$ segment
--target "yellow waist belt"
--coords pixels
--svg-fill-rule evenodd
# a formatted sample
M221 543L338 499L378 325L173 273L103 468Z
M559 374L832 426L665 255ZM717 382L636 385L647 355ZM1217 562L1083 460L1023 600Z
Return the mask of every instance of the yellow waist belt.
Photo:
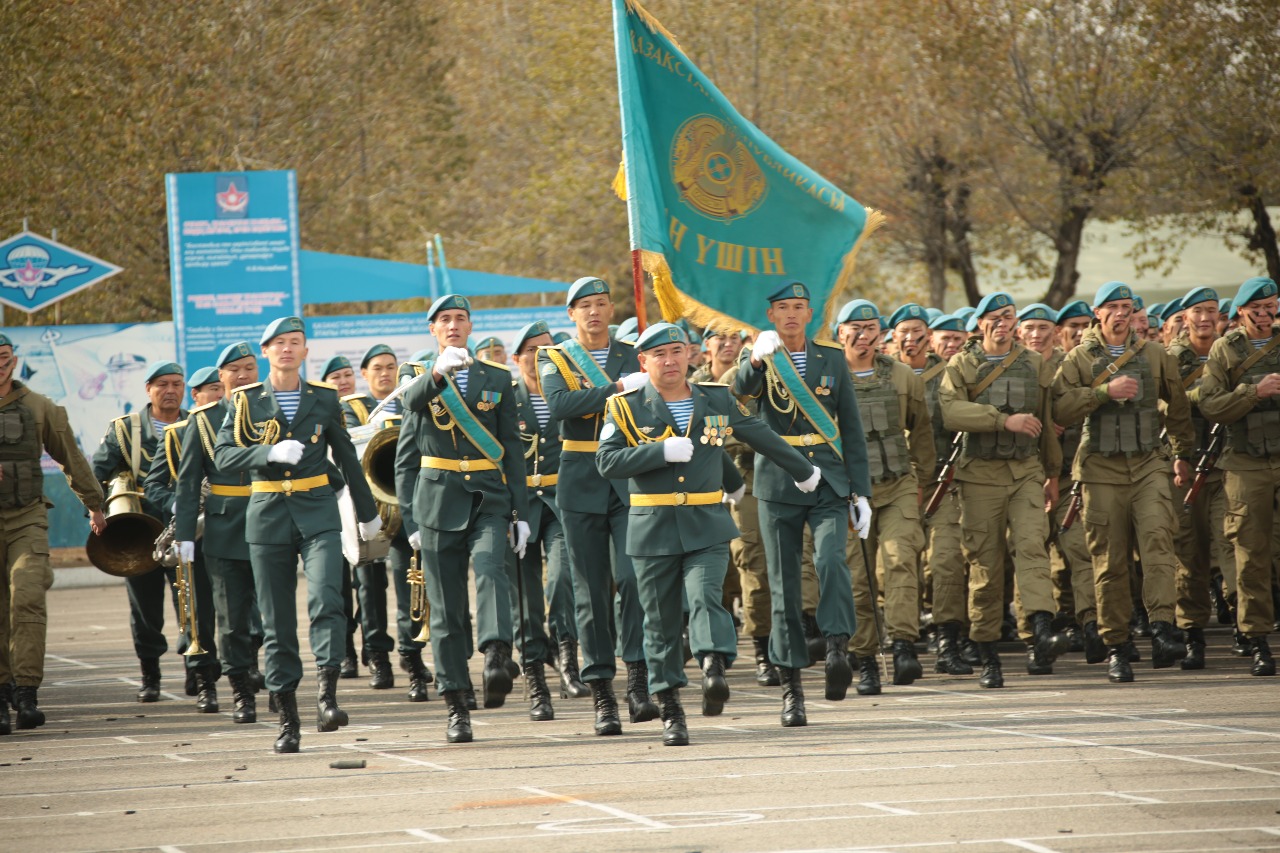
M545 475L539 474L526 477L526 481L527 487L534 488L542 486L553 486L557 484L558 480L558 474L551 474Z
M254 489L248 485L228 485L210 484L210 492L215 495L240 497L249 496ZM278 491L275 489L263 489L260 491ZM295 485L292 488L297 488L296 483L301 481L294 481Z
M595 453L599 447L599 441L565 440L562 443L562 450L567 451L574 452Z
M819 445L827 443L827 439L819 434L810 433L802 435L787 435L781 436L787 444L795 447Z
M691 493L682 492L665 494L634 494L630 495L631 506L692 506L720 504L723 498L723 490L713 492Z
M493 462L487 459L470 460L464 459L460 460L427 456L421 456L421 467L460 472L495 470L499 467Z
M323 474L307 478L263 481L252 482L251 491L255 493L283 493L287 495L296 492L308 491L328 485L329 480L327 475Z

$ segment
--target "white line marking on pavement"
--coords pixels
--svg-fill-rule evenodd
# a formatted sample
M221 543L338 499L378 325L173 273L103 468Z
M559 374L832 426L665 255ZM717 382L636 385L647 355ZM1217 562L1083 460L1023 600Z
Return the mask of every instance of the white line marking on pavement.
M52 654L46 653L46 658L81 668L86 669L98 669L98 666L81 661Z
M1054 850L1037 844L1019 839L1002 839L1002 842L1011 846L1036 853L1058 853Z
M398 755L394 753L379 751L349 744L341 744L342 748L357 752L405 762L411 764L448 772L454 772L455 768L406 756Z
M126 736L114 736L112 739L122 743L129 744L139 744L140 742Z
M1093 716L1110 717L1149 723L1161 723L1169 725L1253 735L1270 738L1280 738L1280 732L1272 732L1234 727L1220 726L1209 724L1171 720L1110 712L1077 709L1075 713Z
M548 797L562 802L592 809L645 826L656 829L671 829L671 825L609 806L595 803L529 786L521 786L520 790L524 790L536 795Z
M714 725L709 728L713 728L732 732L749 734L753 733L752 730L741 728L725 725Z
M422 829L407 829L406 833L417 838L436 843L448 843L448 839Z
M161 853L185 853L181 847L170 845L163 845L158 847Z
M863 802L855 804L871 809L884 811L890 814L912 816L919 815L919 812L885 805L881 803L871 802Z
M165 753L164 757L175 761L184 762L194 762L194 759L173 753Z
M1107 796L1145 804L1164 804L1167 802L1155 798L1139 796L1135 795L1118 792L1103 792L1103 796Z

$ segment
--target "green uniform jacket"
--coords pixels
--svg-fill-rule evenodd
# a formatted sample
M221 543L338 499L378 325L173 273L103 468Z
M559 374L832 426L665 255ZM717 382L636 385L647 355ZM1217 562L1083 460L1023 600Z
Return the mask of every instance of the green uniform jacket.
M545 350L562 347L543 347L538 352L538 369L544 395L552 417L560 423L560 433L563 440L597 441L602 427L606 400L618 390L613 383L603 387L590 387L582 374L572 371L580 387L572 390ZM592 454L571 452L563 455L557 499L560 509L593 514L606 514L609 506L609 489L613 489L626 504L625 484L617 482L612 483L600 476ZM604 371L611 380L640 370L637 354L632 346L611 340Z
M525 447L524 451L526 483L535 482L528 486L528 500L529 506L527 520L535 536L540 528L542 512L549 511L559 519L559 510L557 504L557 484L545 484L540 478L559 474L562 442L559 425L554 417L550 417L545 427L540 429L536 413L533 408L529 391L522 377L516 374L512 384L518 407L517 414L519 432Z
M160 436L155 432L152 421L152 407L149 403L142 411L114 419L108 427L106 433L93 458L94 477L105 486L116 476L122 472L130 470L132 449L131 442L131 418L138 417L140 429L140 457L139 470L134 473L138 487L142 488L160 443ZM169 503L154 504L144 495L142 506L144 512L166 523L169 517ZM185 419L188 415L187 410L180 410L179 419ZM123 447L120 440L121 435L124 439Z
M601 445L596 457L600 474L611 479L626 480L629 494L704 493L737 489L743 482L721 446L700 441L707 436L707 417L726 417L734 437L755 449L794 482L809 479L814 467L761 420L753 416L732 397L727 386L710 384L691 386L694 403L687 431L680 433L666 403L650 383L642 387L618 396L619 402L628 405L638 433L628 424L620 423L611 411L601 435ZM626 550L632 557L684 554L730 541L740 535L725 505L719 502L705 505L630 506ZM662 441L656 439L668 430L691 437L695 453L688 463L669 463L665 461Z
M154 506L163 507L166 513L165 519L171 518L170 510L174 503L177 467L179 463L183 439L190 417L167 426L157 446L152 463L143 483L143 489L146 500Z
M816 397L836 421L842 441L843 459L838 456L832 446L826 443L806 448L809 460L821 470L823 480L840 496L847 497L854 494L870 498L871 492L864 432L852 383L842 349L835 345L806 340L806 359L805 382L810 389L818 389L824 376L831 382L832 393ZM735 395L759 398L760 417L779 435L802 435L816 431L797 407L785 414L774 408L766 391L765 364L758 369L751 364L751 348L744 348L733 387ZM806 494L797 489L793 478L772 461L758 460L752 491L757 498L799 505L817 505L819 490Z
M359 426L367 423L369 414L377 405L377 401L369 395L357 393L340 398L343 410L345 422L348 428Z
M175 536L178 541L194 541L202 487L206 479L210 485L241 487L249 486L251 479L248 473L224 471L216 466L214 456L218 434L225 420L230 418L232 402L230 397L191 411L183 439L176 492L177 514ZM250 559L248 543L246 537L246 519L249 497L210 494L205 499L204 550L211 555L225 559L246 561Z
M517 405L511 386L511 373L505 366L476 359L469 369L465 403L478 422L494 436L504 449L499 469L465 472L422 467L419 459L411 460L397 449L398 464L419 469L413 495L412 524L444 531L463 531L469 526L474 494L482 494L481 512L511 519L525 517L528 512L522 445L517 424ZM407 413L415 413L416 417L402 421L401 437L413 426L413 440L420 455L456 460L485 460L485 455L467 439L460 428L442 429L436 421L448 417L437 399L443 386L434 382L434 373L425 373L401 396ZM495 406L486 410L478 407L484 390L498 394Z
M287 422L270 387L265 382L244 386L233 392L233 413L221 424L215 448L215 467L228 474L249 473L253 482L299 480L322 475L329 477L329 484L305 491L283 492L255 492L250 496L246 516L246 540L252 544L292 545L295 529L305 539L324 532L342 530L336 495L339 486L330 475L329 451L346 481L358 520L369 521L378 513L346 427L336 388L323 382L303 381L298 408L292 422ZM255 443L253 435L246 435L236 416L243 408L255 431L261 431L265 423L273 421L279 425L278 441L294 439L304 443L303 457L293 466L268 461L271 445Z
M1235 329L1216 341L1211 349L1199 390L1199 403L1201 412L1209 421L1231 425L1244 418L1258 405L1257 385L1245 382L1231 383L1231 377L1237 366L1253 354L1254 350L1244 329ZM1254 457L1246 453L1234 453L1229 435L1224 435L1223 453L1217 466L1224 471L1271 470L1277 461L1274 456ZM1273 327L1273 336L1280 333L1280 327Z
M45 450L64 470L72 490L89 511L103 510L104 498L101 483L80 449L71 431L66 410L45 396L33 391L18 380L13 380L11 393L0 401L0 410L19 400L33 414L37 433ZM44 502L48 507L53 505L45 496Z
M401 428L398 438L395 462L395 483L397 499L400 505L403 535L407 537L419 529L413 517L413 501L420 468L421 453L418 449L416 439L417 422L420 415L401 406ZM398 383L402 385L425 372L425 367L419 362L403 362L398 369Z

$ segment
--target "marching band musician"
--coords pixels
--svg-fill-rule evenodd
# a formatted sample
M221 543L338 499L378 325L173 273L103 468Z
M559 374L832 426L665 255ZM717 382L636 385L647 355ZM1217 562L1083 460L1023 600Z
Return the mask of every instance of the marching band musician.
M353 570L344 554L342 595L344 614L347 620L345 653L340 668L340 679L353 679L358 677L358 661L354 644L354 635L359 625L356 618L354 602L355 596ZM355 393L356 389L355 373L348 358L336 354L327 361L321 371L321 380L337 387L340 399Z

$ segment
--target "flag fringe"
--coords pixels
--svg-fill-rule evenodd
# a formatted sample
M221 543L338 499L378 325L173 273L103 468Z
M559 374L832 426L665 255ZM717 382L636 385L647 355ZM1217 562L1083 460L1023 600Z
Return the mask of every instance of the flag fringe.
M620 160L618 169L611 183L611 187L616 196L624 202L628 200L628 194L626 181L625 160Z
M640 19L650 31L660 35L667 39L672 45L683 52L683 48L679 44L675 37L650 13L646 10L635 0L625 0L626 7Z
M652 277L654 293L665 321L674 322L682 318L701 328L713 328L722 332L748 331L753 334L759 330L737 318L714 309L686 295L677 288L665 258L661 253L646 250L641 253L642 267Z
M840 272L824 307L822 322L819 334L828 333L841 305L847 300L845 294L853 292L852 288L857 256L866 239L886 223L887 217L879 211L871 208L865 208L867 217L862 231L853 245L843 259Z

